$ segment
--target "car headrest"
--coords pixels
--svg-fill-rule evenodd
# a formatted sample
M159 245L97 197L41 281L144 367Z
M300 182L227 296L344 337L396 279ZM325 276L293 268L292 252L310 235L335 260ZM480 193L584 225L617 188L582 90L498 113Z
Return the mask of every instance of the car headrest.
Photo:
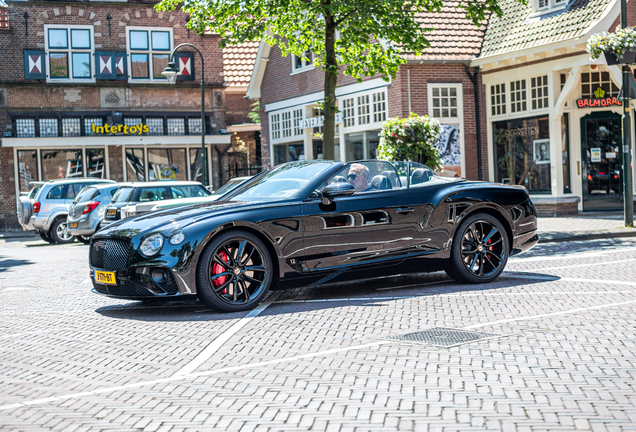
M341 176L336 176L332 179L331 183L343 183L347 181L345 177Z
M382 175L377 175L372 178L371 185L372 189L377 190L386 190L391 189L391 184L389 180L386 176Z
M432 172L428 170L422 168L418 168L413 171L411 179L411 184L418 184L423 183L429 181L432 177Z
M144 194L144 198L148 200L150 200L154 199L154 193L151 191L146 191Z
M390 181L393 188L397 188L401 187L401 184L398 176L396 172L394 171L387 170L380 173L382 174L379 175L383 175L387 177Z

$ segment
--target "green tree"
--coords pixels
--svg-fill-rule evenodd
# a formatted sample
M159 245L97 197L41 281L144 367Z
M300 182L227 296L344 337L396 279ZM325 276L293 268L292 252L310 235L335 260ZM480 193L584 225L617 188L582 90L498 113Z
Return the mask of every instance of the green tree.
M323 152L325 159L334 159L335 115L337 110L335 93L338 74L342 72L359 80L366 76L380 75L387 79L396 75L399 65L407 61L399 54L403 51L419 54L430 45L424 34L432 29L423 28L417 19L418 14L439 12L446 2L442 0L193 0L163 0L155 7L163 12L173 10L182 3L182 10L190 15L189 28L194 29L200 34L208 30L222 36L221 47L264 39L267 44L279 46L283 56L294 54L309 62L308 53L314 53L314 64L324 70L324 101ZM502 15L498 0L460 0L457 5L476 26L492 13Z

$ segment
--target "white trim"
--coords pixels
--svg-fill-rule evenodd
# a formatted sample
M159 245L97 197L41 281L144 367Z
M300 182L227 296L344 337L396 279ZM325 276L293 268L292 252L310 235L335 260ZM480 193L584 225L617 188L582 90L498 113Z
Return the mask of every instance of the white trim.
M304 105L321 101L324 97L324 91L317 92L296 97L267 104L264 107L266 112L276 111L299 105ZM336 91L336 96L338 97L367 90L371 90L382 87L387 87L392 83L384 81L382 78L377 78L337 88Z
M153 78L153 55L170 55L174 46L174 36L172 27L154 27L132 26L125 26L126 42L126 48L128 67L128 83L142 83L165 84L169 84L166 78ZM133 78L132 63L132 54L144 54L148 55L148 78ZM146 31L148 34L148 50L132 50L130 44L130 31ZM152 31L156 31L169 32L169 43L170 45L168 50L157 50L153 51L152 46Z
M269 60L269 55L271 48L271 46L267 44L262 40L261 41L258 50L249 84L246 93L246 99L259 99L261 96L261 86L266 66Z
M90 25L51 24L48 24L44 26L44 43L45 59L43 59L46 64L43 69L46 71L46 83L95 83L95 49L94 26ZM68 54L67 62L68 78L52 78L50 70L50 52L64 52ZM91 66L90 69L90 78L73 78L73 65L72 54L77 53L89 54ZM49 29L63 29L67 30L67 48L59 48L61 49L50 48L48 39ZM90 49L76 49L72 48L71 30L89 30L90 34Z
M181 145L194 145L193 140L200 139L200 137L190 135L186 136L107 136L85 137L62 137L40 138L3 138L3 147L31 148L58 147L91 147L112 145L113 146L121 145L130 146ZM231 135L211 135L205 137L205 144L231 144Z
M290 55L291 59L291 71L290 75L295 75L311 70L315 69L314 62L313 64L314 58L314 54L310 52L311 58L309 61L301 60L303 66L300 68L295 68L295 59L299 57L293 54Z

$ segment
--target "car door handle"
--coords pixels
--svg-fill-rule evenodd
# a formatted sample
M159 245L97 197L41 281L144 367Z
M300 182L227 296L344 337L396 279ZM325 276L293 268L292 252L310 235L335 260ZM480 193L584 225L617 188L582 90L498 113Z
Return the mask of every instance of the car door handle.
M410 213L414 211L414 208L410 207L401 207L396 209L396 212L400 214L406 214Z

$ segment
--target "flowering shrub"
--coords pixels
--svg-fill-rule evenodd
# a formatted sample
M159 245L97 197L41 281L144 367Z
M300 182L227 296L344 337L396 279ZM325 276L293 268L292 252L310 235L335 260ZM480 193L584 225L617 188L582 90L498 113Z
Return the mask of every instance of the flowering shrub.
M592 35L588 41L586 47L587 52L590 54L592 61L598 59L602 53L606 52L614 54L619 59L621 59L626 51L634 51L636 48L636 28L632 27L628 27L626 28L620 28L614 33L602 32Z
M380 143L378 149L378 159L393 161L405 160L412 161L417 161L420 156L425 165L434 170L441 170L443 166L439 152L436 147L442 129L438 120L424 116L419 116L412 112L409 117L404 119L392 118L386 120L380 133Z

